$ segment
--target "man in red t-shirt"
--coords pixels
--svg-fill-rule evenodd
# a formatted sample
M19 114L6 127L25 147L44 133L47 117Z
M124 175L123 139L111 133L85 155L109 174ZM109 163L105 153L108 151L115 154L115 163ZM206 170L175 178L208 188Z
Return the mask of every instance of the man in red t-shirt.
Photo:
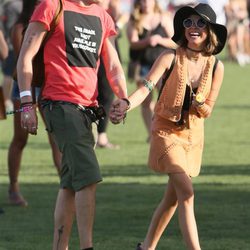
M41 96L44 116L46 121L47 129L54 137L62 154L61 187L58 194L55 211L55 224L53 249L68 249L68 242L74 216L76 214L81 249L93 249L92 234L94 217L96 184L102 180L94 149L94 138L92 132L92 122L99 119L97 105L97 73L101 56L104 63L108 80L115 95L126 100L127 92L125 76L114 45L116 33L114 24L111 18L104 9L97 5L98 0L64 0L62 14L55 29L45 45L44 52L45 76L45 82ZM21 117L22 127L32 134L37 134L37 120L35 110L32 106L31 88L32 70L32 59L37 52L45 36L46 32L50 30L52 21L58 9L58 1L42 0L35 10L25 34L17 65L18 81L23 111Z

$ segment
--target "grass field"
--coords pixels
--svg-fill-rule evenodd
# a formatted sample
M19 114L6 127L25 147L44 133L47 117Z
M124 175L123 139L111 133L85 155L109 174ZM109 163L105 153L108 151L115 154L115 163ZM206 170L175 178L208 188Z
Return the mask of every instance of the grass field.
M250 150L250 66L242 68L235 64L225 63L225 78L218 102L211 118L206 121L206 140L201 175L193 179L196 195L196 204L195 208L202 249L207 250L250 250L250 244ZM146 166L148 150L148 145L146 141L146 133L138 108L129 114L125 125L109 125L109 135L112 142L120 144L122 149L114 151L98 149L97 153L104 181L98 186L96 217L94 232L94 245L96 250L123 250L134 249L137 242L143 239L154 208L160 200L168 177L154 174ZM12 135L12 119L10 115L7 120L0 122L0 205L5 209L5 214L0 215L0 250L44 250L51 249L53 226L53 213L55 200L58 189L58 179L55 169L52 165L51 154L43 124L39 124L39 132L37 136L31 136L23 156L20 178L22 192L29 202L29 206L25 208L10 207L7 202L8 181L7 168L7 151ZM178 226L177 216L175 216L163 236L157 249L162 250L185 250ZM77 231L74 225L69 249L79 249ZM126 52L126 43L122 41L123 54ZM134 89L134 85L129 84L129 93ZM126 56L124 62L126 67Z

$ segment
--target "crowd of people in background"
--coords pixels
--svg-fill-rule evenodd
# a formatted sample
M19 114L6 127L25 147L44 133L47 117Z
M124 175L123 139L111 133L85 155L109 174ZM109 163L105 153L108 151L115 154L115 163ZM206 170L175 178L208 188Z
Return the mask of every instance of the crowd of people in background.
M249 58L250 54L249 49L249 28L250 6L250 0L223 0L219 1L209 0L158 0L159 5L162 10L166 12L173 17L176 11L180 8L186 5L193 6L197 5L199 3L204 3L208 4L215 10L217 17L217 22L226 26L229 32L228 33L228 38L227 47L225 50L225 59L235 62L242 66L249 64ZM133 2L135 1L130 1L131 5L130 12L133 13ZM169 25L170 26L172 25L170 20Z
M8 56L2 63L1 65L2 73L2 84L4 94L6 110L9 111L13 109L13 104L11 100L12 85L13 79L13 73L15 66L15 57L13 47L11 40L11 34L12 28L21 12L22 8L22 0L2 0L0 3L0 15L1 15L0 19L2 22L4 34L6 41L7 42L9 51Z

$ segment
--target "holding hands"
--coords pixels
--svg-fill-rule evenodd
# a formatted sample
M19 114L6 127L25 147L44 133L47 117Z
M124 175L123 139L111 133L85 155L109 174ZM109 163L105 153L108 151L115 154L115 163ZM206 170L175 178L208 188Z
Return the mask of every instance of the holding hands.
M130 101L126 98L121 98L123 99L118 99L113 102L110 111L110 119L113 124L118 124L125 121L126 116L128 109L129 111L130 105Z

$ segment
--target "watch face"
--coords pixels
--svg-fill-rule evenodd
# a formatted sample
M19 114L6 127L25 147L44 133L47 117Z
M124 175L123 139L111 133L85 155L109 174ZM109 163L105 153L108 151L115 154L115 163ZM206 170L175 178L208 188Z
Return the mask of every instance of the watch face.
M195 100L199 103L200 103L204 102L204 98L205 99L203 95L200 93L196 95Z

